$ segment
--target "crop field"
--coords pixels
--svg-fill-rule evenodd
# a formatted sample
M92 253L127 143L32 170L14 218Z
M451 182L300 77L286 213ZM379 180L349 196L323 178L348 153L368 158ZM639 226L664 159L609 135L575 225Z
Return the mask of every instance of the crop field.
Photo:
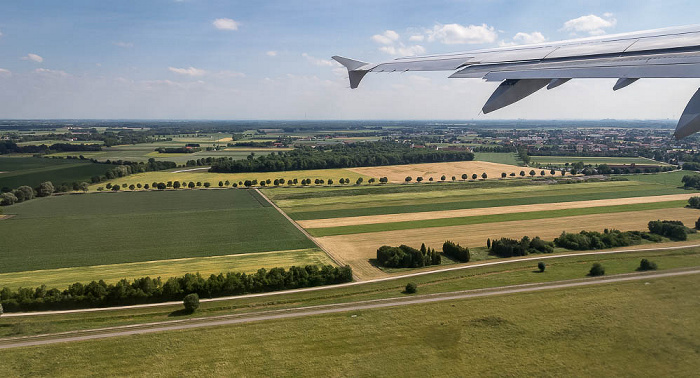
M572 163L582 162L586 165L612 164L619 165L628 165L632 164L641 165L651 165L666 166L669 164L641 157L591 157L569 156L531 156L531 164L551 165L562 166L567 163L574 164Z
M175 375L186 370L200 375L329 376L353 375L450 376L468 373L477 376L568 376L572 371L589 376L694 376L700 368L697 351L700 334L700 319L697 315L700 298L695 292L699 278L695 275L587 287L563 289L379 309L346 312L300 318L170 332L0 351L6 375L63 376L79 371L86 375L98 375L106 371L119 376L144 375Z
M353 184L361 176L366 182L370 177L344 169L309 170L274 172L234 173L211 173L204 170L189 171L185 168L175 172L167 171L149 172L136 174L91 186L91 190L96 190L97 187L103 187L109 182L114 185L126 183L127 185L140 183L143 184L157 182L179 181L196 182L209 182L214 187L218 187L218 181L229 181L231 184L238 183L242 184L245 180L271 180L282 178L286 180L297 179L300 181L307 178L312 180L319 179L327 180L332 179L337 185L339 178L349 178Z
M75 282L85 283L99 278L109 284L124 279L130 280L147 276L154 277L160 277L164 280L170 277L181 276L187 273L200 273L204 276L226 272L237 272L254 273L261 268L269 269L276 267L288 268L292 266L319 265L333 265L332 261L324 252L317 249L303 249L297 250L250 253L234 255L174 259L106 265L53 269L7 273L0 274L0 287L9 287L15 289L19 287L37 287L44 284L48 287L64 288Z
M76 181L90 181L91 176L102 175L112 166L101 164L96 164L88 161L57 159L52 159L29 157L14 157L2 156L0 159L0 187L14 188L25 185L34 187L45 181L50 181L55 184L68 183Z
M521 165L523 162L518 158L517 154L513 153L504 153L482 152L475 152L475 161L480 161L496 163L517 166Z
M423 177L425 183L432 177L436 181L440 180L441 176L444 174L449 181L454 175L458 181L464 173L470 177L476 173L481 180L481 174L486 173L489 179L501 178L502 173L510 174L515 173L519 177L520 172L525 171L527 175L532 168L519 167L512 165L495 163L484 161L460 161L456 162L430 163L420 164L351 168L347 169L363 175L374 177L387 177L390 183L403 183L406 177L410 176L415 181L417 177ZM546 171L544 176L550 176L550 172ZM560 171L554 174L560 176ZM537 171L538 177L541 173Z
M310 241L254 191L232 190L195 190L125 193L81 194L41 198L7 207L5 213L17 216L0 221L0 234L4 236L0 248L0 273L31 271L62 268L83 267L196 257L223 256L247 253L281 251L314 248L314 244ZM270 232L274 232L276 238L269 238Z

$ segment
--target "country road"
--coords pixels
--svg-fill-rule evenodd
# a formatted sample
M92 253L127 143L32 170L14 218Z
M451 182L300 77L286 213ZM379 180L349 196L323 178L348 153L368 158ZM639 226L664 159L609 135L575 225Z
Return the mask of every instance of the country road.
M360 301L348 303L314 306L212 317L148 323L114 327L92 330L63 332L63 333L0 339L0 349L5 349L109 338L169 331L238 324L269 320L285 319L346 312L447 301L510 294L534 292L555 289L571 288L613 283L636 281L688 275L700 274L700 269L695 269L647 273L632 273L599 278L592 278L510 286L426 295L410 296L399 298Z
M428 270L412 273L362 281L355 281L342 284L321 286L297 289L251 294L213 298L201 299L200 302L213 302L281 295L324 290L389 281L440 273L498 265L522 262L547 260L560 258L599 255L642 252L675 250L700 247L700 243L687 245L668 247L636 249L630 249L603 251L570 253L553 255L541 255L533 257L501 259L493 261L432 270ZM94 312L129 309L146 308L177 305L182 305L182 301L165 302L136 305L107 307L67 310L8 313L2 314L3 318L47 315Z

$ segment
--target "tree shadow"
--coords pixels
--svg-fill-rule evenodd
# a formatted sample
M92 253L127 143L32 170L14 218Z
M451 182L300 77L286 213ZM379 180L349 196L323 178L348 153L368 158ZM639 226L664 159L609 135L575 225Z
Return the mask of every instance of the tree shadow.
M178 317L191 315L194 312L189 311L185 309L181 309L171 312L172 313L168 314L168 317Z

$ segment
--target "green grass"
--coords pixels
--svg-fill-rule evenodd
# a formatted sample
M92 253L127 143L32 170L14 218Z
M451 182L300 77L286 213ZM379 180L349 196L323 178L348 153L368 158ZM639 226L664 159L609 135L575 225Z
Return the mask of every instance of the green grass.
M134 336L0 351L6 376L110 375L180 375L184 370L193 374L251 376L457 376L466 373L476 376L569 376L572 371L585 376L694 376L700 368L699 350L700 320L697 315L700 299L695 293L698 276L685 276L596 286L450 301L401 307L346 312L309 317Z
M90 177L103 175L111 166L103 164L98 164L87 161L60 159L53 159L29 157L12 157L2 156L0 159L0 187L16 188L23 185L35 187L45 181L50 181L56 185L64 183L71 183L75 181L85 181L90 182Z
M474 161L483 161L504 164L513 165L517 166L522 164L522 162L515 153L500 153L478 152L473 153L475 156Z
M620 165L624 164L651 165L655 165L664 166L669 164L639 157L592 157L570 156L531 156L531 164L554 165L563 165L567 162L571 164L578 162L582 162L587 165L611 164Z
M403 230L478 224L539 219L543 219L585 215L664 209L683 207L687 205L687 201L667 201L662 202L582 208L501 214L424 220L345 226L306 229L310 234L317 237L354 234L361 233Z
M8 287L14 289L21 287L37 287L43 284L50 288L56 288L63 289L76 282L86 283L99 279L103 280L109 284L124 279L131 280L143 277L161 277L164 281L171 277L177 277L185 274L198 272L205 276L227 272L237 272L254 273L261 268L269 269L276 267L288 268L292 266L319 265L335 265L332 261L323 251L316 249L301 249L303 250L280 251L221 256L201 257L117 264L16 272L0 274L0 287Z
M257 252L313 248L313 243L309 240L265 201L252 191L242 190L183 190L179 191L87 194L41 198L8 207L4 213L17 216L0 221L0 234L4 236L0 248L0 273L85 266L103 265L191 257L200 257Z

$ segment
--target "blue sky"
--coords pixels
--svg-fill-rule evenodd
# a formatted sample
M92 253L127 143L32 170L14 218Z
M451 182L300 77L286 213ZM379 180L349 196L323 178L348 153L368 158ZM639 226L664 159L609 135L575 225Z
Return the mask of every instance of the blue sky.
M582 80L569 83L556 91L542 93L489 116L479 115L479 109L497 84L467 79L447 79L448 73L369 75L358 90L349 90L345 71L328 57L338 54L375 63L403 55L454 52L481 48L693 24L700 13L700 3L692 1L536 1L491 0L383 1L292 1L156 0L120 1L42 1L24 0L0 2L0 118L332 119L361 119L628 118L678 118L691 95L700 85L700 80L646 80L613 95L610 80Z

